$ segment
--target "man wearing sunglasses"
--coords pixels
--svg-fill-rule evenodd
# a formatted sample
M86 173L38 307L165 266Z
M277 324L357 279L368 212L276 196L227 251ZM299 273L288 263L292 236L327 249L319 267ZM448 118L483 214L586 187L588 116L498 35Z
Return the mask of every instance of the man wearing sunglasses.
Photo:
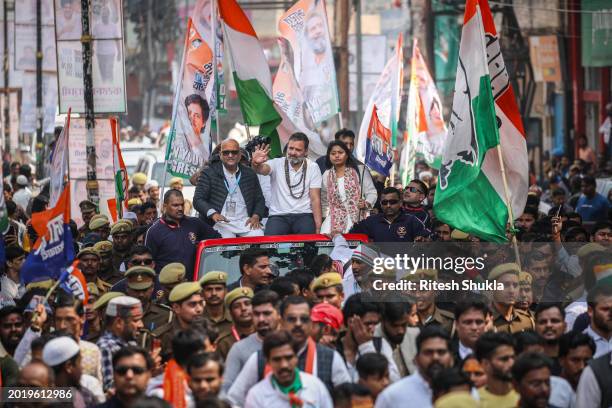
M138 399L144 395L148 383L151 378L151 371L154 365L152 359L144 349L133 346L128 346L119 350L113 357L113 375L115 386L115 394L104 404L100 405L100 408L123 407L128 407L133 405Z
M297 368L301 371L317 376L329 390L342 383L351 382L351 378L341 355L336 351L317 343L312 339L313 325L311 318L311 309L307 300L300 296L288 296L282 303L280 309L282 321L281 323L282 329L288 332L292 338L293 346L297 351ZM230 388L227 396L231 402L239 406L244 406L245 398L249 390L269 372L271 367L266 365L266 360L263 350L259 350L248 359L242 370Z
M241 164L241 154L238 142L232 139L227 139L221 143L219 157L213 156L209 167L203 170L199 178L194 196L194 205L200 214L203 220L214 223L214 227L225 239L240 236L263 236L263 229L261 221L266 215L265 200L256 174L252 169Z
M392 187L388 187L383 190L380 200L382 213L372 215L351 227L350 233L362 233L368 235L369 240L373 242L408 242L421 241L431 239L432 233L420 219L413 215L409 214L402 210L401 192L396 188Z
M403 210L409 214L413 215L419 219L427 228L431 228L431 219L427 210L423 205L424 200L427 198L429 190L427 184L420 180L416 179L409 182L403 193Z

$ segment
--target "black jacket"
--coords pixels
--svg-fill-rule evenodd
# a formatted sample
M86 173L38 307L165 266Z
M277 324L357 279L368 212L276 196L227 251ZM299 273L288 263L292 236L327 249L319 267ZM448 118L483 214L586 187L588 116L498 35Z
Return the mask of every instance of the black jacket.
M224 182L225 178L221 161L213 161L208 168L203 171L199 178L194 195L193 203L196 210L199 212L201 219L208 220L207 212L212 209L221 214L228 192ZM239 164L239 170L241 174L239 184L240 191L246 204L248 215L250 217L256 214L262 219L267 216L267 209L265 206L265 201L257 175L251 168Z

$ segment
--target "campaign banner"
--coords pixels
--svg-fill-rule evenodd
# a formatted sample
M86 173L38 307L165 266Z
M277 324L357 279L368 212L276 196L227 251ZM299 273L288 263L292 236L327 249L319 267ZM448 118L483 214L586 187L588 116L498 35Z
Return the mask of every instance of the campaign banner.
M31 225L39 236L33 247L33 251L27 257L20 272L21 284L26 285L30 282L52 278L57 279L61 273L73 260L75 255L74 250L73 239L70 228L70 187L66 186L56 205L48 210L32 214Z
M302 93L298 85L291 60L291 45L287 39L279 37L278 42L281 53L281 61L273 83L273 96L275 104L281 109L288 120L292 123L296 130L307 135L309 139L309 151L317 156L321 156L325 155L327 149L321 138L320 134L312 130L314 125L313 123ZM281 140L283 146L287 140Z
M13 20L9 19L7 23L8 39L8 61L7 61L9 73L9 87L14 88L20 88L22 85L23 72L15 69L15 64L14 60L15 56L15 24ZM0 28L0 56L4 56L4 30ZM0 79L0 84L4 85L3 79ZM4 4L1 1L0 4ZM0 7L0 13L2 12Z
M183 58L175 98L173 110L173 118L166 155L167 169L170 174L179 177L188 178L201 168L209 156L211 145L211 99L214 92L213 48L205 40L198 30L192 17L188 21Z
M30 25L23 25L17 24L15 27L15 38L16 44L14 61L16 70L29 71L36 71L36 26ZM54 30L53 26L42 26L42 33L43 71L53 72L57 71L56 53L54 35Z
M385 127L383 123L379 120L377 107L374 104L368 129L366 144L366 151L364 163L372 170L389 177L391 167L393 166L394 154L391 142L391 130Z
M71 178L70 182L71 190L71 210L72 218L79 227L83 225L83 221L78 204L84 200L88 199L87 188L86 189L87 180L83 179L75 180ZM100 213L107 215L109 219L113 219L112 214L112 210L108 205L108 201L115 198L115 184L114 180L102 179L98 179L99 207Z
M121 113L126 111L127 104L126 99L123 57L122 40L93 40L92 45L92 74L94 105L96 113ZM59 91L59 99L60 113L66 113L70 107L74 113L85 113L82 52L82 46L80 42L68 41L57 41L57 48Z
M90 33L92 37L92 74L94 109L96 113L125 113L127 110L123 40L122 0L92 0L90 7ZM81 18L81 0L55 0L55 10L56 16L55 33L56 39L59 101L60 113L66 113L70 107L73 113L85 113L82 46L80 39L82 35Z
M18 91L14 91L9 93L9 116L10 130L9 134L11 145L16 148L19 143L19 96ZM4 115L4 112L1 113Z
M23 77L23 83L21 99L20 126L19 131L22 133L35 133L37 125L36 118L36 76L35 72L24 72ZM43 73L42 82L43 106L43 133L53 133L55 125L55 117L57 110L57 75L49 73Z
M36 14L37 0L20 0L15 2L15 24L36 25ZM41 24L44 26L54 26L54 19L53 0L41 0Z
M112 123L111 119L96 119L94 133L96 152L96 171L98 180L109 180L113 182L115 174L113 160L112 131ZM87 128L84 118L72 118L70 122L69 155L69 163L70 179L75 180L80 179L87 180L87 165L86 144Z
M333 55L324 0L300 0L281 16L278 27L281 35L289 44L290 50L287 57L291 65L305 104L307 112L313 125L317 125L335 115L339 112L339 103Z
M49 206L54 207L59 199L63 190L65 178L68 170L68 156L70 121L70 112L69 112L62 130L56 142L50 158L50 197Z

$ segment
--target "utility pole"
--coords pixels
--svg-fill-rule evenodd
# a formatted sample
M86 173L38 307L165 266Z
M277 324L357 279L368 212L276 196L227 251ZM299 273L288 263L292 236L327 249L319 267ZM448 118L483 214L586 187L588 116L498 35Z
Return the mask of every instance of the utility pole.
M36 176L39 180L43 178L44 159L45 147L43 139L43 114L42 105L43 97L42 93L43 89L42 80L42 66L43 62L42 43L42 28L41 5L42 0L37 0L36 3L36 116L37 126L36 149L36 155L37 159L36 166Z
M4 134L6 150L7 152L11 152L10 128L9 105L9 52L8 29L8 0L3 0L3 44L4 48L3 57L4 83L4 92L2 96L5 100L3 115L4 125Z
M338 58L337 71L337 77L339 93L341 113L343 117L343 122L348 124L349 102L349 62L348 39L350 16L349 0L335 0L335 7L334 15L335 23L335 31L334 36Z
M361 0L354 0L354 4L356 12L355 23L356 57L357 79L356 83L357 99L357 107L356 116L357 114L356 128L359 127L363 117L363 85L362 52L362 24L361 20L362 12L362 7Z
M92 38L90 34L89 5L89 0L81 0L82 38L81 36L83 63L84 97L85 111L85 118L87 130L86 144L87 166L87 187L88 199L97 205L99 201L98 185L96 171L96 160L95 137L94 133L95 125L92 74Z

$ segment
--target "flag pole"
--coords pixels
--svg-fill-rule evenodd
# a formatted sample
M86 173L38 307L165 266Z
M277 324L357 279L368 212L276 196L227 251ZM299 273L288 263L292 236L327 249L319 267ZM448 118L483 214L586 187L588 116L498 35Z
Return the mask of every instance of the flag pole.
M500 164L500 168L504 190L505 199L508 210L510 227L512 232L512 242L514 249L516 259L516 263L518 264L520 269L522 270L520 255L518 246L518 242L516 238L516 234L512 230L512 225L514 218L513 212L512 205L510 201L510 197L506 174L501 147L501 138L499 142L496 147Z
M58 279L57 279L47 292L43 300L40 304L43 304L43 308L45 303L47 303L50 297L60 284L60 280ZM35 320L38 316L38 312L35 310L32 316L31 321L31 322Z
M220 133L220 127L218 99L219 97L217 90L219 85L217 76L218 72L217 47L217 1L213 0L211 6L211 32L213 53L213 77L214 81L213 88L213 92L215 96L215 102L216 140L217 144L221 144Z

